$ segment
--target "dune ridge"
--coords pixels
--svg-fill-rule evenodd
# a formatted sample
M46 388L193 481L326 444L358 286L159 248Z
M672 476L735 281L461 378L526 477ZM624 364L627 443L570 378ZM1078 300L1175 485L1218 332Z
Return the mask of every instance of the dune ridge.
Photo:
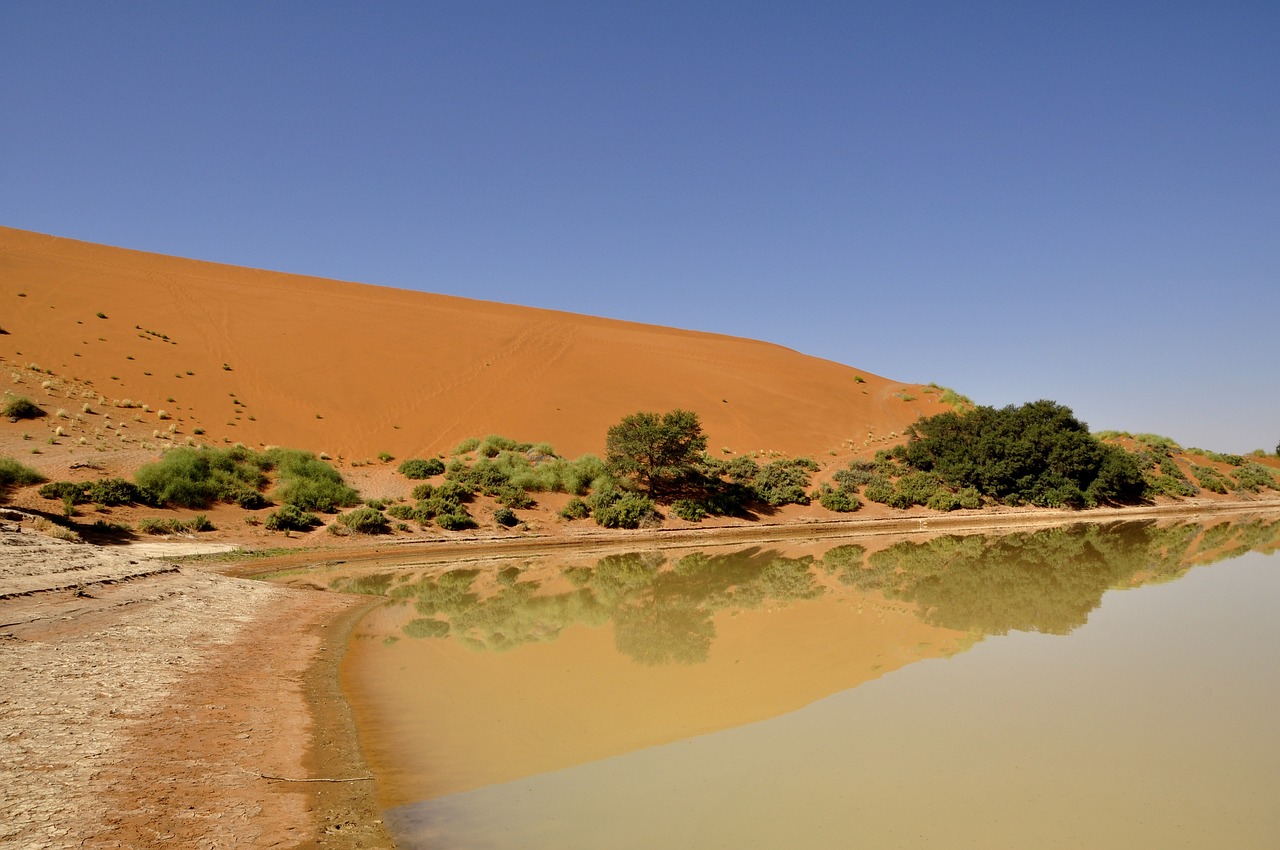
M773 451L794 455L862 448L943 407L934 393L765 342L534 308L233 266L142 252L0 227L1 356L12 366L31 366L88 386L106 400L129 399L167 410L179 436L201 429L205 440L297 446L353 459L389 452L399 457L444 452L462 438L493 433L552 444L565 455L602 451L606 428L636 410L692 409L700 415L713 453Z

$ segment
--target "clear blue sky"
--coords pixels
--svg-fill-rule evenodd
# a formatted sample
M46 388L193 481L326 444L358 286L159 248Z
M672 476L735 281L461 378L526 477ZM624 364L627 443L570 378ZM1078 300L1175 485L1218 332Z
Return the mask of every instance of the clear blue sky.
M1233 451L1275 447L1280 435L1280 2L1071 2L450 2L71 2L13 0L0 5L0 224L82 239L197 258L755 337L904 381L941 382L992 406L1050 397L1071 407L1094 428L1157 431L1186 444Z

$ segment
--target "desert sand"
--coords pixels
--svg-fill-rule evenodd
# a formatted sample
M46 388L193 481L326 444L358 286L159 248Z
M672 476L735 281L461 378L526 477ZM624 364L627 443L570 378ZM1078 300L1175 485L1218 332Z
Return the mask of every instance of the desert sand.
M147 254L0 227L0 390L27 395L48 411L46 418L0 423L0 456L15 458L53 480L127 476L174 444L282 445L327 453L365 497L404 498L412 487L380 453L400 459L446 452L461 439L493 433L553 445L563 456L602 452L606 429L629 412L685 407L699 413L714 454L812 455L828 475L850 457L894 445L911 421L948 409L938 388L899 382L758 341ZM232 577L256 568L220 562L174 565L190 545L293 550L272 564L306 568L329 559L456 558L558 545L662 545L706 535L813 534L838 521L872 533L904 522L918 529L1070 521L1072 516L1020 511L965 517L871 505L846 521L818 506L788 506L754 525L723 517L697 526L670 518L662 530L617 533L555 517L567 496L548 494L517 531L493 527L490 501L478 500L476 531L399 533L375 542L313 534L286 536L246 524L241 510L222 506L207 512L218 530L195 538L100 546L51 540L35 531L38 516L55 517L61 508L26 488L9 495L26 517L0 531L0 739L0 847L387 847L335 670L348 630L369 600L308 589L305 577L286 588ZM133 523L157 510L128 506L76 518ZM1226 509L1225 500L1205 497L1172 510ZM1270 493L1250 505L1279 504Z

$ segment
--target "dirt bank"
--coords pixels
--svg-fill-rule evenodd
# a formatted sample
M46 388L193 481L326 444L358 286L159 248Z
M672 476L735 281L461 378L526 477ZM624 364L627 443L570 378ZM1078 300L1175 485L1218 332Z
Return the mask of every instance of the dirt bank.
M144 557L126 547L102 548L48 539L28 531L0 531L0 707L0 786L5 816L0 825L0 846L29 848L262 847L390 847L365 787L372 782L296 782L270 778L305 779L368 776L349 735L332 667L345 644L345 631L366 601L334 594L317 594L221 576Z

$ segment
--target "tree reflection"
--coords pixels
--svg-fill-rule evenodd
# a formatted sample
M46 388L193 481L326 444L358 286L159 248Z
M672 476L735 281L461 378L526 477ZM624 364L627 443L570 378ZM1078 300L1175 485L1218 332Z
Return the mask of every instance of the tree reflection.
M924 542L901 541L871 554L859 543L833 547L820 559L782 557L777 551L755 547L731 553L694 552L671 563L661 552L637 552L601 557L594 565L563 570L574 590L547 594L513 565L492 574L469 568L414 579L383 572L334 582L335 589L380 594L412 607L416 615L401 630L409 638L452 637L478 649L502 651L530 643L553 640L569 625L613 626L617 651L643 665L694 664L707 660L715 637L715 615L722 611L786 605L821 596L832 582L912 603L929 624L979 634L1004 634L1012 630L1065 634L1084 623L1108 589L1174 578L1193 566L1251 551L1276 549L1280 520L1184 524L1161 527L1152 522L1077 525L989 537L975 534L943 536Z

